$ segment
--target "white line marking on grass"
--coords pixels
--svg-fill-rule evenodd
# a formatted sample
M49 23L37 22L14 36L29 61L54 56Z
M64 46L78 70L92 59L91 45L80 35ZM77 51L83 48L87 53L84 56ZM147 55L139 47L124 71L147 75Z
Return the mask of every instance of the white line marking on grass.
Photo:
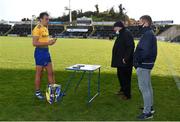
M180 90L180 79L178 77L177 73L174 69L172 65L172 60L171 62L170 58L167 57L162 46L161 47L162 51L165 58L165 62L167 63L168 67L168 69L172 75L174 80L176 84L178 89ZM166 46L166 49L169 50L168 46Z

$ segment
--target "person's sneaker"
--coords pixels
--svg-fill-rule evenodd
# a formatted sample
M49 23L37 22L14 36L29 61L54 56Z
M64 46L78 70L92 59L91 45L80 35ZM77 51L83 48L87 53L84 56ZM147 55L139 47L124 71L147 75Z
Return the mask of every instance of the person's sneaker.
M40 93L42 92L38 90L35 92L35 96L40 100L44 100L44 97L42 93Z
M154 114L155 112L155 110L152 106L151 108L151 113Z
M154 108L152 106L151 108L151 113L154 114L155 112ZM142 110L145 108L141 107L139 108Z
M140 120L145 120L153 118L153 114L151 113L143 113L141 114L136 118Z

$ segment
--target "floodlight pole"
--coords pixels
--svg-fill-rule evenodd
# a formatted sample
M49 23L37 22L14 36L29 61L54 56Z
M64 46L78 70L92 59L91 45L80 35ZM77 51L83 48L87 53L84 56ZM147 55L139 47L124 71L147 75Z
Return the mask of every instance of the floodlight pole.
M71 0L69 0L69 17L70 25L72 22L72 18L71 5Z
M72 22L72 18L71 5L71 0L69 0L69 7L64 7L66 8L64 9L69 11L69 20L70 26Z

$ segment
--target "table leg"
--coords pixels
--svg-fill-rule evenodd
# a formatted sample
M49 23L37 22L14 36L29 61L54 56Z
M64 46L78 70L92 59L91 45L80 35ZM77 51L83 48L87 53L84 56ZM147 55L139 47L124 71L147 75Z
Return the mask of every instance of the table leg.
M100 67L98 73L97 86L97 92L91 99L90 90L90 85L92 74L92 72L89 72L88 81L88 104L92 102L100 93Z
M91 96L90 91L90 85L92 74L93 73L89 71L88 76L88 103L90 103Z
M76 87L75 88L75 93L77 89L78 88L80 83L84 77L84 76L86 72L87 71L83 71L83 74L82 74L80 79L77 83Z
M65 88L63 92L63 94L65 94L70 84L70 83L74 77L76 73L76 71L74 71L70 76L65 86Z
M100 94L100 71L101 71L99 67L98 78L98 94Z

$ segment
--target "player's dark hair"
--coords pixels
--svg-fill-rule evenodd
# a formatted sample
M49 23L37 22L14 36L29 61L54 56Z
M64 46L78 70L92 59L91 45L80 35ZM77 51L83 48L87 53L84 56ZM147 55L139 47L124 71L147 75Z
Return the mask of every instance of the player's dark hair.
M40 12L39 19L43 19L44 16L48 16L50 15L46 12L42 12L41 14Z
M147 21L150 27L152 24L152 18L148 15L144 15L139 18L146 21Z

